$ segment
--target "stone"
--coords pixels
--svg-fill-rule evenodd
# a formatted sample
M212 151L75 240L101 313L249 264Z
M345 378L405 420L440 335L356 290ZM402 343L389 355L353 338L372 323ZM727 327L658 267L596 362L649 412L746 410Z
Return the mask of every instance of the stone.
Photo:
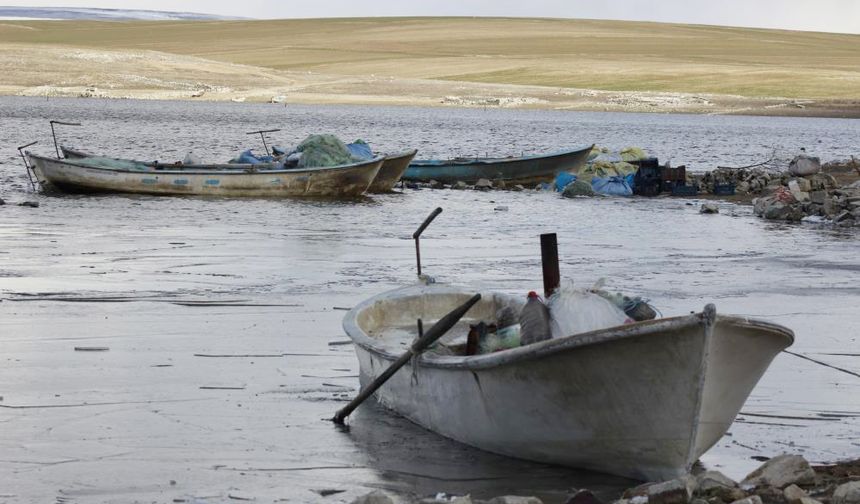
M471 495L458 496L454 496L441 493L433 497L419 500L419 504L434 504L438 503L453 504L474 504L470 496Z
M751 485L755 487L770 486L782 489L791 484L813 484L815 479L815 472L804 458L798 455L785 454L770 459L757 469L749 474L741 483L741 487Z
M590 490L584 489L580 489L566 500L564 504L603 504Z
M791 191L792 196L794 197L796 201L801 202L805 202L810 200L810 196L808 192L800 191Z
M831 504L860 504L860 481L850 481L852 482L845 483L837 487L834 492L831 500Z
M466 183L462 181L457 181L456 183L452 185L452 189L460 190L464 190L468 187Z
M517 192L522 191L525 189L523 185L519 184L515 185L511 188L512 191L516 191Z
M493 185L491 181L487 179L483 178L481 178L476 182L475 187L476 190L489 190L493 188Z
M814 191L809 193L809 198L811 202L821 205L823 204L827 198L827 192L823 190Z
M638 496L647 496L647 492L649 487L655 483L644 483L634 487L626 489L622 495L622 499L631 499Z
M495 182L495 187L498 189L506 189L507 187L506 183L502 180L499 180Z
M736 191L739 193L747 193L751 192L751 187L750 183L746 182L740 182L736 187Z
M737 483L733 480L722 473L718 471L706 471L697 476L697 492L707 493L711 490L719 488L733 488L737 487Z
M825 199L823 205L823 209L826 215L832 216L838 213L838 209L837 198L833 197L829 197Z
M19 206L26 207L38 208L41 204L37 201L33 201L27 200L29 201L24 201L20 203L19 202Z
M351 504L394 504L394 500L384 492L376 490L370 493L359 497L353 500Z
M853 219L853 215L849 211L845 210L833 217L832 220L835 223L839 223L846 220Z
M0 199L0 206L5 205L5 201L1 198Z
M772 201L765 209L762 215L765 219L774 220L785 220L791 212L791 206L779 201Z
M706 203L702 204L701 209L700 207L699 213L704 214L719 214L719 208L718 204L710 202Z
M430 180L429 185L430 189L440 189L444 188L444 184L434 179L435 180Z
M695 479L692 477L683 477L649 486L647 490L648 504L689 504L695 485Z
M809 192L812 188L811 182L805 178L797 178L789 181L789 188L793 191Z
M800 500L800 504L822 504L821 502L817 500L810 497L804 497Z
M789 504L801 504L801 500L805 497L809 497L807 493L795 484L791 484L783 490L783 495L788 503Z
M730 504L763 504L760 496L756 495L751 495L753 496L746 497L742 499L734 501Z
M486 502L486 504L543 504L539 498L532 496L516 496L510 495L508 496L504 496L496 497Z

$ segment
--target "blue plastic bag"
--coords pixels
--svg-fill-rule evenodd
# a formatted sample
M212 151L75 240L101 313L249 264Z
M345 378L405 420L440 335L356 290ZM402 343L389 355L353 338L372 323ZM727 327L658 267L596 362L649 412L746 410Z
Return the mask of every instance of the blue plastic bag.
M632 196L633 192L625 177L617 176L611 176L613 177L602 178L594 177L592 180L592 188L596 193L614 196Z
M576 175L566 172L560 172L557 176L555 180L555 188L557 192L562 192L566 186L575 181L576 181L577 177Z
M258 164L271 162L275 159L271 156L256 156L252 153L252 149L247 149L249 150L244 151L235 159L231 162L242 164Z
M352 143L346 145L350 153L353 156L360 159L372 159L373 155L371 147L365 142L361 140L357 140L356 142Z

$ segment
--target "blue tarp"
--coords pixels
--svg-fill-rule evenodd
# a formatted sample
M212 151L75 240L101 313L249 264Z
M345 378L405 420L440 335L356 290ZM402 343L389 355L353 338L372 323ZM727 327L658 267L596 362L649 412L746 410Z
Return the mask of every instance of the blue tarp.
M356 140L356 141L346 145L352 156L361 159L372 159L373 155L371 147L367 143L362 140Z
M249 150L244 151L236 158L230 161L232 163L247 164L253 164L268 163L273 161L275 159L271 156L257 156L253 154L252 149L247 149Z
M633 192L625 177L617 176L611 176L613 177L602 178L594 177L592 180L592 188L596 193L614 196L632 196Z
M560 172L557 176L555 180L555 187L556 191L562 192L566 186L573 182L577 180L577 176L573 174L566 172Z

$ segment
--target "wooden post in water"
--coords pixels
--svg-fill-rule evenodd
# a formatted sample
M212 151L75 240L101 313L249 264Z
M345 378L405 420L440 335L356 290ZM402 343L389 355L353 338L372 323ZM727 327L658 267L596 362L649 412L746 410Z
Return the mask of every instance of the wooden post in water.
M556 233L540 234L541 250L542 266L544 290L545 299L548 299L551 295L560 285L560 277L558 253Z

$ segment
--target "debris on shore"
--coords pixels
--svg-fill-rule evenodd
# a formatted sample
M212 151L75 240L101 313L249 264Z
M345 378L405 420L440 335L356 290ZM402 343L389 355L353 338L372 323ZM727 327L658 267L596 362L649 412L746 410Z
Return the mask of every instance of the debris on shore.
M808 171L777 171L759 167L748 169L719 168L697 177L696 182L702 191L713 193L715 185L731 185L740 198L751 198L755 215L770 220L795 221L810 220L830 223L843 227L860 226L860 163L852 161L832 162Z
M711 470L685 476L669 481L646 483L626 490L613 504L860 504L860 459L821 466L813 466L800 455L783 454L769 459L738 483L718 471ZM468 504L541 504L543 500L534 496L501 496L486 500L473 499L470 495L451 495L443 493L422 497L402 497L378 490L352 500L352 504L394 504L398 503L435 504L439 503ZM571 489L564 504L603 504L593 493L586 489Z

